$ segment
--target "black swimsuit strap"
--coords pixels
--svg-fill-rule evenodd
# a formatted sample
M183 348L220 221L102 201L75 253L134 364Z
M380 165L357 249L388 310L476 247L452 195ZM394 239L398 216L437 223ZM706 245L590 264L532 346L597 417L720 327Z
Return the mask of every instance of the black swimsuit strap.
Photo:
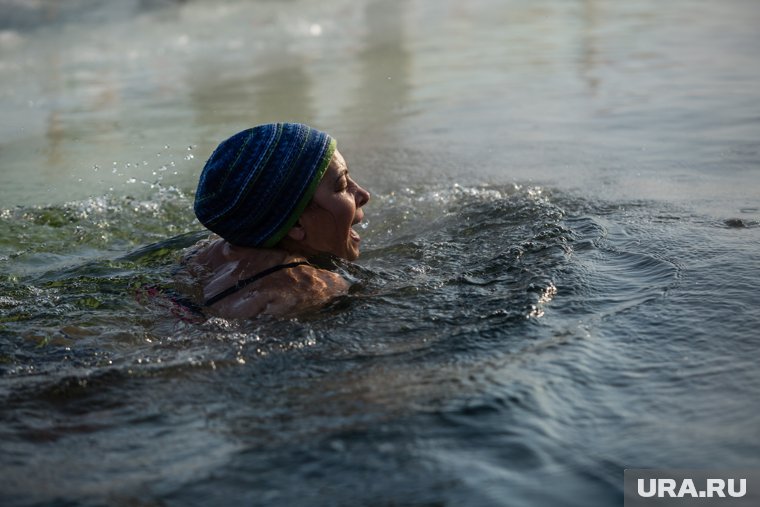
M296 267L302 265L309 265L309 263L305 261L298 261L289 263L276 265L261 271L250 277L240 280L234 285L213 296L204 302L202 306L207 307L211 306L219 301L270 274L274 273L280 270Z

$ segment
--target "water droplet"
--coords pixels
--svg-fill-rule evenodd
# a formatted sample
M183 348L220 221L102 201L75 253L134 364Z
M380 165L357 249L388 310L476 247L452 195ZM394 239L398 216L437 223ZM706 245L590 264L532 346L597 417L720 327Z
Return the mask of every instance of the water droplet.
M170 146L169 145L164 145L164 149L168 149L166 150L170 149Z
M93 167L93 171L97 172L100 169L98 165L96 163Z
M184 157L186 161L187 160L191 160L195 158L194 157L192 154L188 154Z
M132 184L136 183L137 180L134 178L129 178L127 181L127 183Z
M170 166L175 167L176 165L174 161L171 161L170 164Z
M196 146L197 145L189 145L187 148L188 151L192 151Z
M309 31L312 36L318 36L322 34L322 27L318 24L315 23L310 26Z

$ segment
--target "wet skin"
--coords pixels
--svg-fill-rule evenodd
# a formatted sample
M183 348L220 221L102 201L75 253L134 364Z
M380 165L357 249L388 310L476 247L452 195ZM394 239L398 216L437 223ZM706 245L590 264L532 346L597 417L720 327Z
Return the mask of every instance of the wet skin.
M307 255L318 253L327 253L352 261L358 258L360 247L360 236L352 227L363 220L364 214L362 207L370 200L370 194L350 177L347 165L342 155L336 150L332 159L312 200L296 224L288 234L288 239L296 242L284 241L283 245Z
M313 255L326 253L351 261L359 258L361 237L352 227L363 221L364 213L361 208L370 200L370 195L349 176L347 164L337 149L312 199L294 226L275 248L253 248L234 245L220 238L207 241L186 260L187 274L202 286L200 299L206 300L233 285L239 280L244 279L275 265L306 260ZM225 298L211 306L208 313L225 318L251 318L265 314L279 316L291 315L321 306L333 298L347 292L349 283L338 274L308 265L302 265L276 272Z

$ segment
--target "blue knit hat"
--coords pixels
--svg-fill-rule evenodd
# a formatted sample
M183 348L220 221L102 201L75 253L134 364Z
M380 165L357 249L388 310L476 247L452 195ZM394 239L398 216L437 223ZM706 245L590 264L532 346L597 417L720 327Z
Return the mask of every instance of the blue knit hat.
M195 198L194 208L196 216L203 225L231 243L239 246L271 247L277 244L294 225L311 199L336 149L336 141L327 134L302 124L288 123L278 123L257 126L234 135L220 144L208 160L201 174Z

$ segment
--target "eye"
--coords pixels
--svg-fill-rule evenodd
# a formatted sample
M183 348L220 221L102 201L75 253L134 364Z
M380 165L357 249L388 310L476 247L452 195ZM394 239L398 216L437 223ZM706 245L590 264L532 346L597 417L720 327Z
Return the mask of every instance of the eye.
M335 181L335 192L343 192L347 190L352 182L351 181L349 176L347 170L343 170Z

